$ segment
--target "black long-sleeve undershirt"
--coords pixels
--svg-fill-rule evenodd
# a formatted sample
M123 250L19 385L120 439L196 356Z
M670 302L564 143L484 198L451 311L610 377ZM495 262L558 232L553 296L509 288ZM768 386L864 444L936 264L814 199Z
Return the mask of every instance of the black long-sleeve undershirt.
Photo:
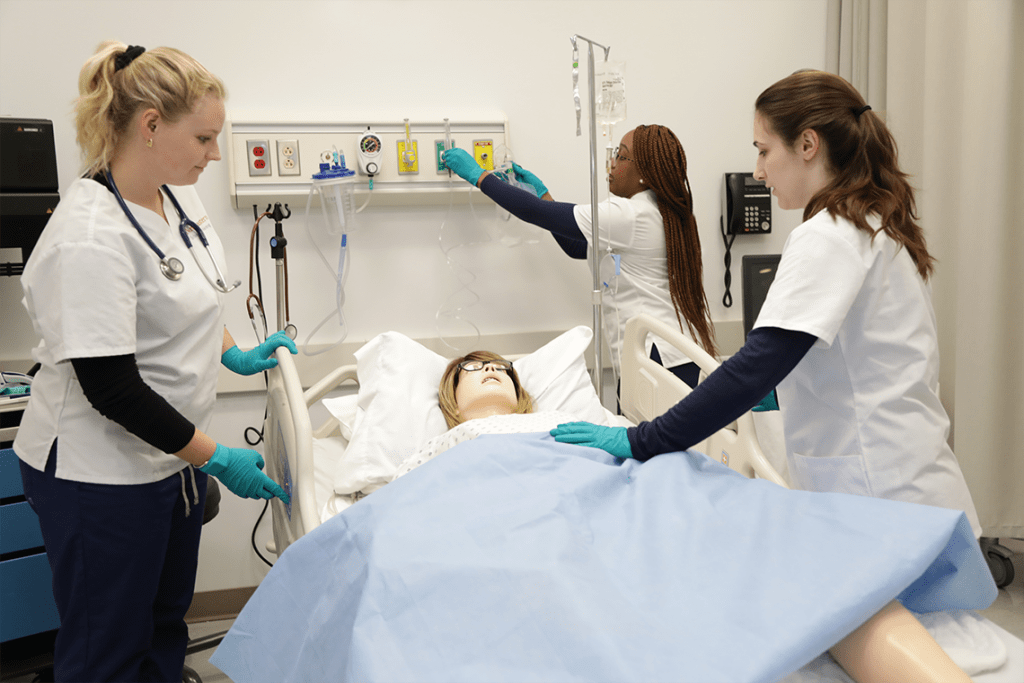
M118 424L147 443L164 452L173 454L185 448L195 433L194 425L142 380L134 354L126 355L71 359L72 364L86 398L100 414Z
M792 371L814 344L816 337L807 333L775 328L757 328L751 331L744 346L735 355L728 359L691 393L660 417L626 429L633 455L638 461L645 461L658 454L685 450L729 424L756 405Z
M544 200L524 190L503 182L492 175L486 175L480 184L480 188L483 193L518 218L551 232L556 241L565 253L572 258L585 260L587 252L587 242L576 221L573 209L575 205L571 203Z

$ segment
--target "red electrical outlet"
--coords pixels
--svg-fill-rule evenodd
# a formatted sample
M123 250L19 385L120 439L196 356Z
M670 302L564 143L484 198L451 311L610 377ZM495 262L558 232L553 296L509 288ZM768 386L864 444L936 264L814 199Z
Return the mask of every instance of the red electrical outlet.
M246 140L247 149L248 169L250 176L267 176L272 174L272 169L269 163L269 140Z

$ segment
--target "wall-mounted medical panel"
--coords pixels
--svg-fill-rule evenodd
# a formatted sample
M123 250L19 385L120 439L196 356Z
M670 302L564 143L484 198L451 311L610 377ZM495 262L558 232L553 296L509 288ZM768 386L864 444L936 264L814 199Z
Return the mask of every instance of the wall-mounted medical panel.
M442 119L409 119L407 133L406 120L348 119L342 122L260 121L254 118L228 121L225 127L225 142L228 160L231 203L238 209L275 202L289 202L294 209L304 206L311 188L313 175L321 171L320 163L335 165L344 160L345 167L353 172L356 193L374 193L374 203L403 204L431 204L467 198L471 188L469 184L438 166L438 147L443 148L446 140L473 156L487 169L494 169L511 150L507 117L500 114L470 119L450 118L447 123Z

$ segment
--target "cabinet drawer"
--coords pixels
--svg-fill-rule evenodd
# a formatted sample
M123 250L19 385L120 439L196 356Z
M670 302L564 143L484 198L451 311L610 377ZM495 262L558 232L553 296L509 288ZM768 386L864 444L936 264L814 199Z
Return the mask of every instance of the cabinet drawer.
M0 554L11 553L44 546L38 518L26 500L18 503L0 506Z
M6 498L16 496L23 495L22 481L20 472L19 459L13 449L0 449L0 498Z
M59 626L59 617L53 597L51 583L52 575L45 553L26 557L0 562L0 602L3 606L3 617L0 621L0 641L6 641L55 629Z

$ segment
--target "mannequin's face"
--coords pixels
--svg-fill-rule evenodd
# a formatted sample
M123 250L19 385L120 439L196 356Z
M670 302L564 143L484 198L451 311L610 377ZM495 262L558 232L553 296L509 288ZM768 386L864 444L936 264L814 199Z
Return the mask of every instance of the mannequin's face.
M620 142L617 153L612 159L609 175L609 191L616 196L628 198L646 189L641 180L634 158L633 144L634 130L624 134Z
M516 389L509 374L493 365L487 365L481 370L471 372L460 369L459 382L455 390L455 398L461 416L465 419L500 414L512 414L518 402ZM487 413L481 416L481 412Z

